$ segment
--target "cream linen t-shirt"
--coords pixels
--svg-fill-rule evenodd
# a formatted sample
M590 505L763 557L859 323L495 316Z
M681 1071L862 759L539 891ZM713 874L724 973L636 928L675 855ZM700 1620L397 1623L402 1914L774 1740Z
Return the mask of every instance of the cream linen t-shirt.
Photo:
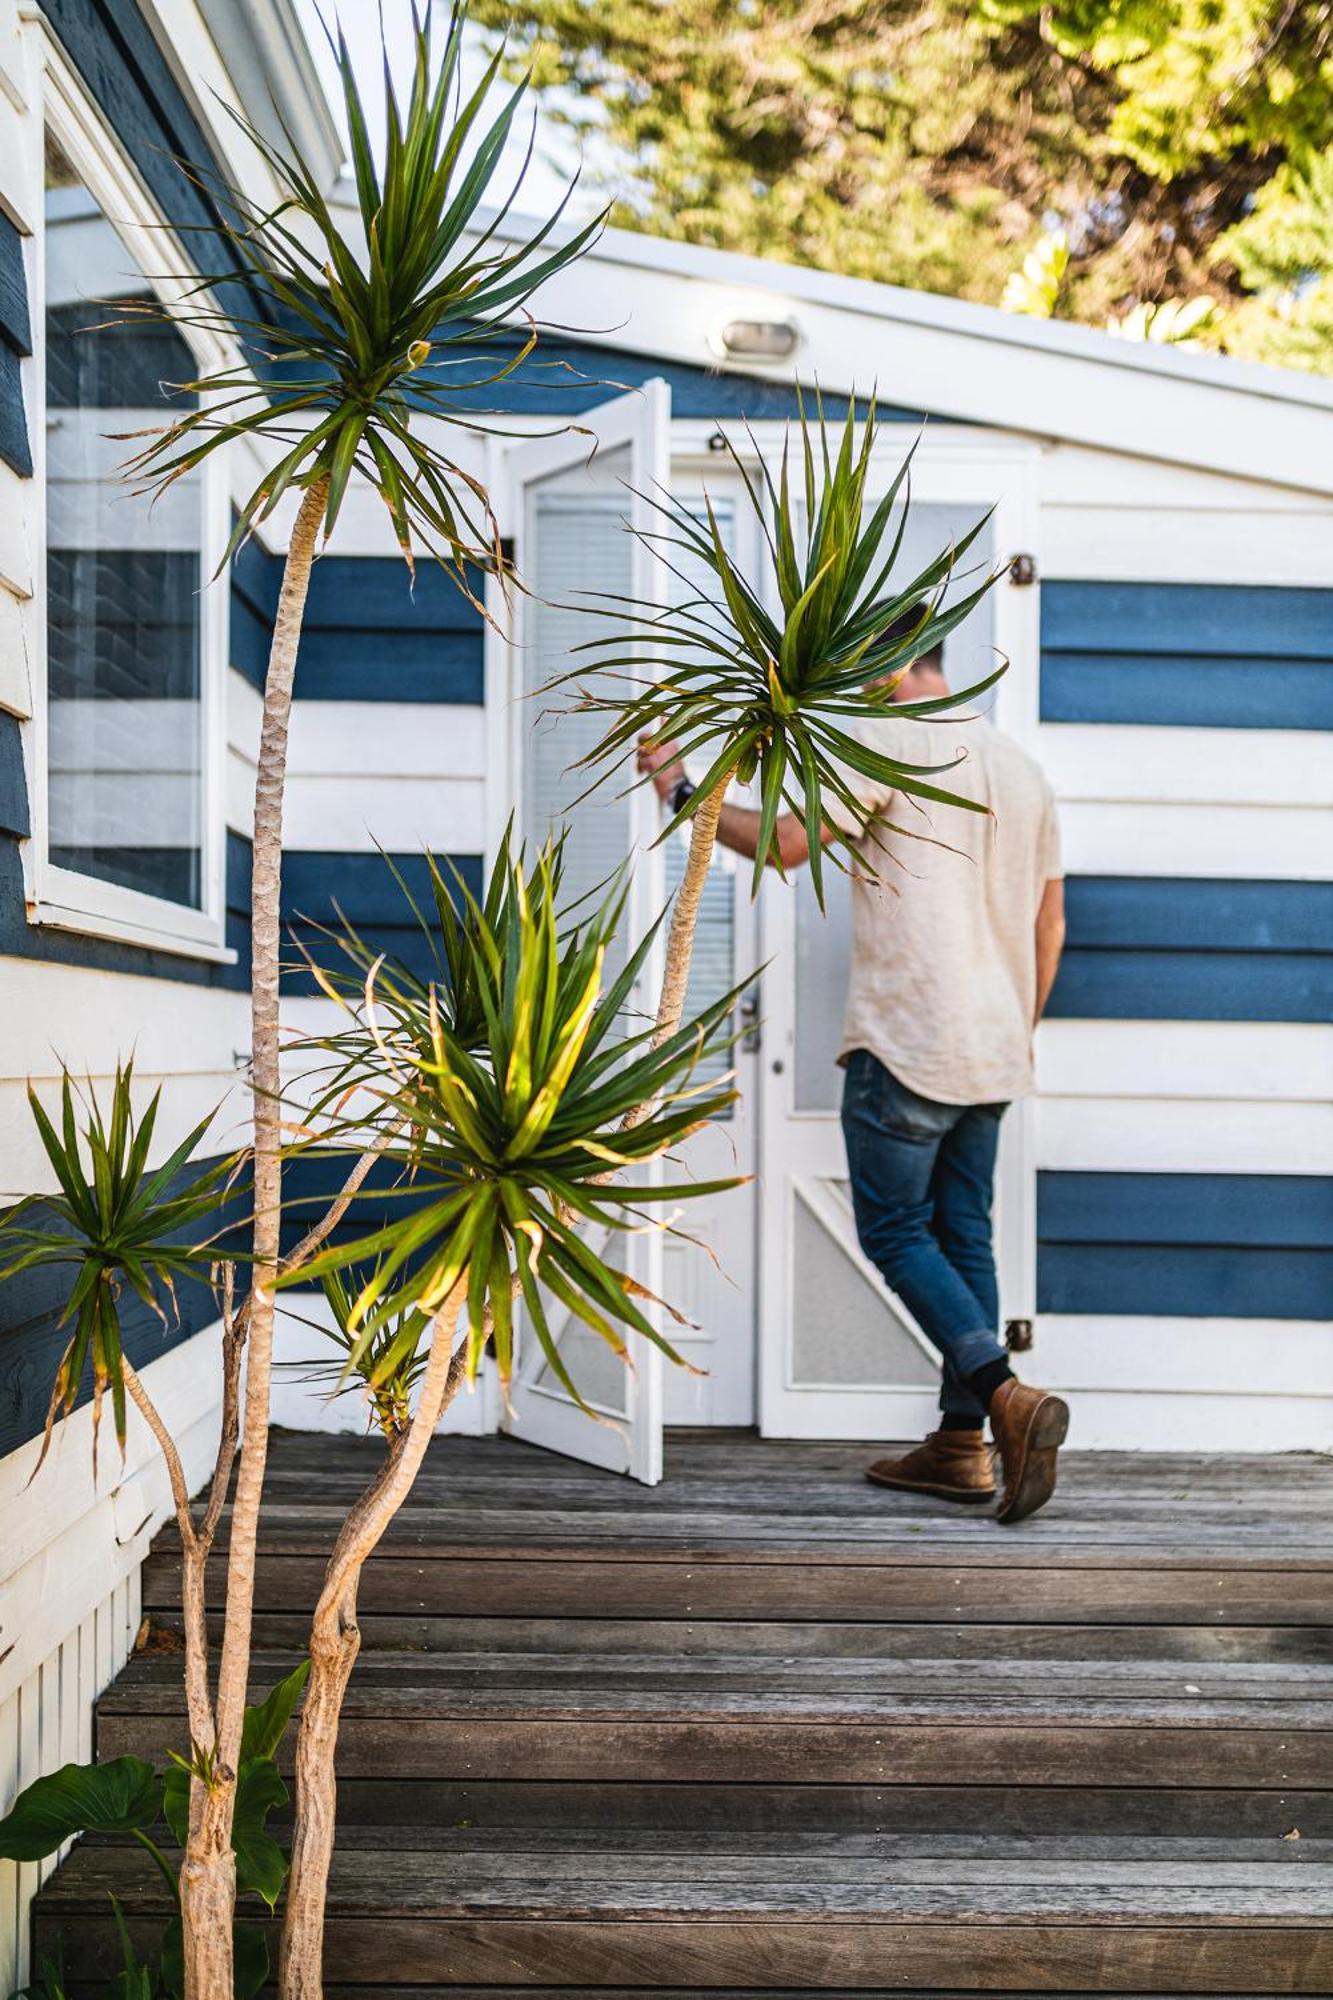
M1016 743L982 718L932 723L890 714L852 725L866 746L905 765L943 765L963 751L965 762L926 781L989 806L992 817L913 798L843 767L850 788L875 815L854 847L852 964L839 1062L856 1049L867 1049L916 1094L946 1104L1003 1103L1033 1088L1033 1021L1036 993L1035 923L1047 881L1063 874L1054 794L1040 766ZM847 832L854 830L845 809L833 801L828 814Z

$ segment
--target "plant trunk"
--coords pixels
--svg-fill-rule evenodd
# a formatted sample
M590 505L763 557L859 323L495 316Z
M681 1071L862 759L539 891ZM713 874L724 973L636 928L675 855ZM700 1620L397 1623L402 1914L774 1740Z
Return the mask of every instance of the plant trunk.
M224 1621L215 1710L217 1777L193 1813L181 1878L186 2000L231 2000L235 1869L231 1846L235 1783L249 1676L256 1550L267 1447L281 1192L281 1136L279 1007L280 896L283 798L294 673L309 581L328 493L328 479L322 476L304 491L287 554L267 671L256 782L252 888L252 1081L254 1128L254 1237L241 1454L231 1515Z
M233 1994L233 1929L236 1869L231 1837L235 1780L206 1790L196 1781L191 1787L190 1831L179 1877L186 1996L188 2000L220 2000Z
M728 782L724 776L696 810L690 822L690 840L686 867L673 905L666 943L664 969L653 1046L658 1047L677 1031L684 1013L698 912L717 837L717 831Z
M384 1466L350 1512L336 1542L312 1622L309 1676L302 1705L296 1750L295 1823L280 1956L279 1983L280 2000L322 2000L323 1929L336 1826L336 1745L342 1704L360 1646L356 1603L362 1570L410 1492L435 1429L466 1375L466 1344L454 1351L455 1326L466 1297L466 1273L437 1314L416 1412L406 1430L395 1440Z
M662 983L652 1044L657 1049L678 1030L686 1002L698 913L717 837L717 829L729 781L725 776L699 805L690 822L690 838L686 867L674 901L667 936ZM622 1120L623 1128L632 1128L648 1115L652 1105L646 1103L636 1107Z

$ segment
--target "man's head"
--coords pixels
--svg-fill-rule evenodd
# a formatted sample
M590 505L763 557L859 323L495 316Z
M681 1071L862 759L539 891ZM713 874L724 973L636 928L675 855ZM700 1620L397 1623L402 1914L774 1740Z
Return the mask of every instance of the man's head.
M916 658L893 692L893 701L904 702L937 698L950 692L943 670L943 647L938 643Z
M915 658L893 692L893 699L898 702L937 698L949 692L943 669L943 642L928 647ZM904 613L889 627L884 637L890 639L905 637L922 622L923 603L917 603ZM894 674L902 673L901 667L895 667Z

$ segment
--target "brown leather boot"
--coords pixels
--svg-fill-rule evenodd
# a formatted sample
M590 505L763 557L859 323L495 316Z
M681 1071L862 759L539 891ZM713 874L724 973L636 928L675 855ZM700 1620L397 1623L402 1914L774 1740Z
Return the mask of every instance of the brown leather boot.
M992 1455L981 1430L941 1430L901 1457L878 1460L867 1469L866 1477L873 1483L901 1491L916 1492L966 1504L983 1503L995 1497L995 1486Z
M995 1518L1002 1523L1015 1523L1034 1513L1049 1500L1056 1486L1056 1458L1069 1430L1069 1409L1061 1398L1011 1378L1000 1385L991 1401L989 1413L992 1433L1000 1453L1005 1488Z

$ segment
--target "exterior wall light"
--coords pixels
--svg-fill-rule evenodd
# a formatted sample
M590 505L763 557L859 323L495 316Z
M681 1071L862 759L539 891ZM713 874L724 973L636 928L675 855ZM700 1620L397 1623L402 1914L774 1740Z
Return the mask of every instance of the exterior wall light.
M767 361L780 361L790 358L800 345L801 337L798 327L789 320L767 320L736 318L723 323L712 344L717 352L728 357Z

